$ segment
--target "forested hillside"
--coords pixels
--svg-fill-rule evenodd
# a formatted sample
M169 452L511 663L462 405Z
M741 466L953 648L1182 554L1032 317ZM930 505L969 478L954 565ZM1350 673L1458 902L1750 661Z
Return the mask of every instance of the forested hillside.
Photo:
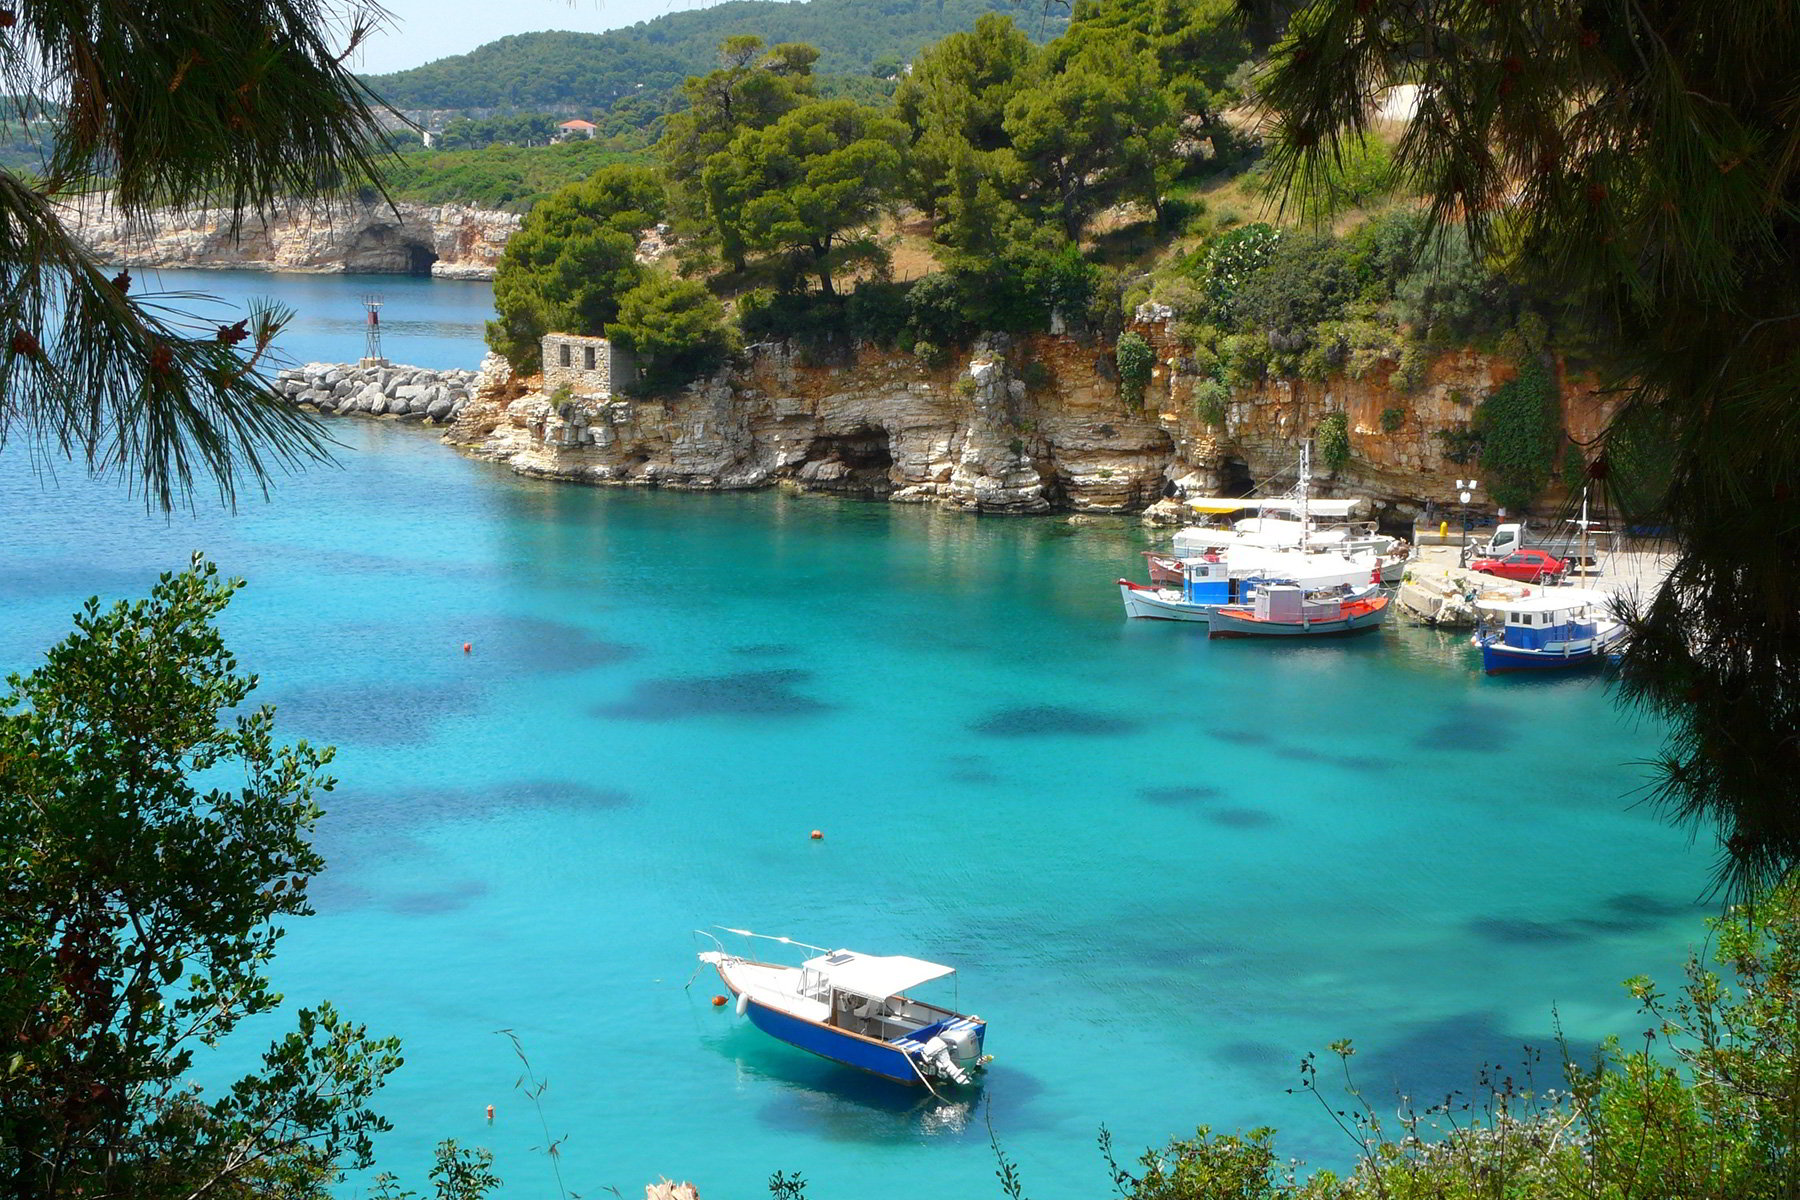
M1040 40L1056 35L1066 23L1061 15L1038 8L1023 10L1002 0L813 0L785 4L774 0L735 0L706 9L674 13L607 33L541 32L506 37L466 54L366 80L379 94L400 109L500 109L547 110L604 108L637 93L668 94L688 76L704 74L716 65L717 48L725 38L752 33L768 43L805 42L820 50L818 69L822 74L868 74L879 65L893 72L922 47L950 33L971 28L978 17L992 11L1014 12L1027 33Z

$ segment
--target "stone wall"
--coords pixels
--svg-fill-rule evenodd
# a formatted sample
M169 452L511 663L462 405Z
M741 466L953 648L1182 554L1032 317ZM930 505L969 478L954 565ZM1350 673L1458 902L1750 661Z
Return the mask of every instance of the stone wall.
M541 345L544 390L552 394L566 387L572 396L590 399L606 399L636 378L635 366L629 353L602 337L597 337L552 333L542 338Z
M255 269L278 271L425 274L457 278L491 279L506 241L521 223L519 215L456 205L430 206L373 202L281 209L265 219L250 213L234 224L233 214L227 209L161 210L142 228L126 222L103 194L87 201L74 219L78 232L107 262L126 266Z
M478 372L458 369L441 371L382 362L374 365L313 363L279 372L274 383L277 394L297 404L309 405L324 413L357 414L446 423L455 418L468 403L478 382Z

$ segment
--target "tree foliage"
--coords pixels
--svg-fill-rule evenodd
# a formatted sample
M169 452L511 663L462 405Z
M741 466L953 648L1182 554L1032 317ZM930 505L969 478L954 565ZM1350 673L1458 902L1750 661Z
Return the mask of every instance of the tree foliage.
M0 700L0 901L0 1041L10 1058L0 1065L0 1172L15 1195L50 1198L239 1196L247 1189L310 1195L341 1166L367 1165L371 1135L387 1126L367 1105L386 1074L399 1064L396 1041L371 1039L327 1005L298 1012L294 1028L265 1051L261 1066L209 1098L185 1078L201 1052L280 1004L264 973L287 920L308 914L307 882L323 865L310 843L331 750L274 742L272 708L243 709L256 677L241 674L213 623L242 581L223 582L198 555L189 571L164 575L146 600L104 608L94 599L76 617L76 630Z
M44 3L9 8L0 88L7 96L56 98L57 104L36 109L48 139L41 167L28 176L0 170L0 439L23 436L48 455L77 458L91 470L123 472L165 508L206 477L229 499L242 481L264 482L274 470L324 456L325 442L309 417L273 399L255 370L286 314L267 308L225 327L186 320L165 301L132 290L130 276L105 270L64 224L69 199L108 188L119 215L140 222L154 206L220 201L237 214L307 197L346 193L370 173L387 144L333 34L355 43L367 29L368 13L301 0L249 0L243 5L180 3L155 5L110 0L96 4Z
M493 282L497 318L487 326L488 345L524 371L539 367L541 338L550 331L597 335L618 315L621 296L642 282L646 271L635 259L639 232L661 220L665 207L664 191L656 175L644 167L615 166L602 169L583 182L559 190L529 213L503 253Z
M607 336L635 354L645 387L652 391L680 385L720 366L738 347L719 301L700 284L655 273L622 297L616 321L606 327Z
M670 185L674 210L690 239L715 251L734 271L744 271L749 250L742 209L746 198L732 150L740 135L761 131L814 97L811 67L818 53L808 45L782 45L766 50L760 37L745 35L725 40L719 47L720 67L704 77L690 77L682 87L686 108L671 117L657 149Z
M1800 861L1800 589L1799 424L1791 419L1800 367L1800 168L1791 103L1800 90L1800 28L1787 4L1771 0L1703 11L1689 4L1604 0L1578 5L1478 5L1427 0L1320 0L1296 15L1258 88L1282 119L1276 159L1280 176L1317 175L1368 122L1367 96L1388 82L1419 83L1422 106L1396 149L1396 168L1425 191L1440 226L1464 220L1477 248L1501 250L1596 298L1617 317L1616 384L1628 393L1625 415L1657 426L1673 457L1663 490L1620 496L1650 503L1630 517L1668 526L1680 549L1667 583L1632 615L1623 693L1673 724L1661 766L1660 800L1675 817L1716 827L1727 852L1726 878L1740 889L1768 882ZM1615 465L1604 447L1589 474L1604 480Z
M833 273L849 266L886 264L886 254L873 240L870 225L879 212L890 206L901 177L902 126L881 111L842 100L824 100L794 108L766 127L745 129L707 168L708 192L719 197L718 211L732 213L744 248L776 259L778 277L790 288L801 275L815 275L824 294L833 293Z

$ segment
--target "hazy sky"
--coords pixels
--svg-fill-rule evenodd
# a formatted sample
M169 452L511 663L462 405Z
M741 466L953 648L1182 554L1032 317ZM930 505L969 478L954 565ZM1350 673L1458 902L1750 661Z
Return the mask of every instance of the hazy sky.
M711 0L377 0L395 18L389 27L368 40L353 67L361 73L379 74L416 66L436 59L465 52L509 34L554 29L599 32L653 18L674 11L706 7Z

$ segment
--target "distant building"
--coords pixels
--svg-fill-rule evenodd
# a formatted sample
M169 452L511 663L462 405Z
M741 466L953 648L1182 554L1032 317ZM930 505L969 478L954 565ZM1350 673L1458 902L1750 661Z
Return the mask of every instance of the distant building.
M604 399L636 379L635 363L627 351L613 345L607 338L556 333L544 335L541 343L544 389L549 394L566 387L571 396Z
M594 123L580 119L573 119L558 124L558 138L564 140L571 140L578 137L592 139L597 131L597 127Z

